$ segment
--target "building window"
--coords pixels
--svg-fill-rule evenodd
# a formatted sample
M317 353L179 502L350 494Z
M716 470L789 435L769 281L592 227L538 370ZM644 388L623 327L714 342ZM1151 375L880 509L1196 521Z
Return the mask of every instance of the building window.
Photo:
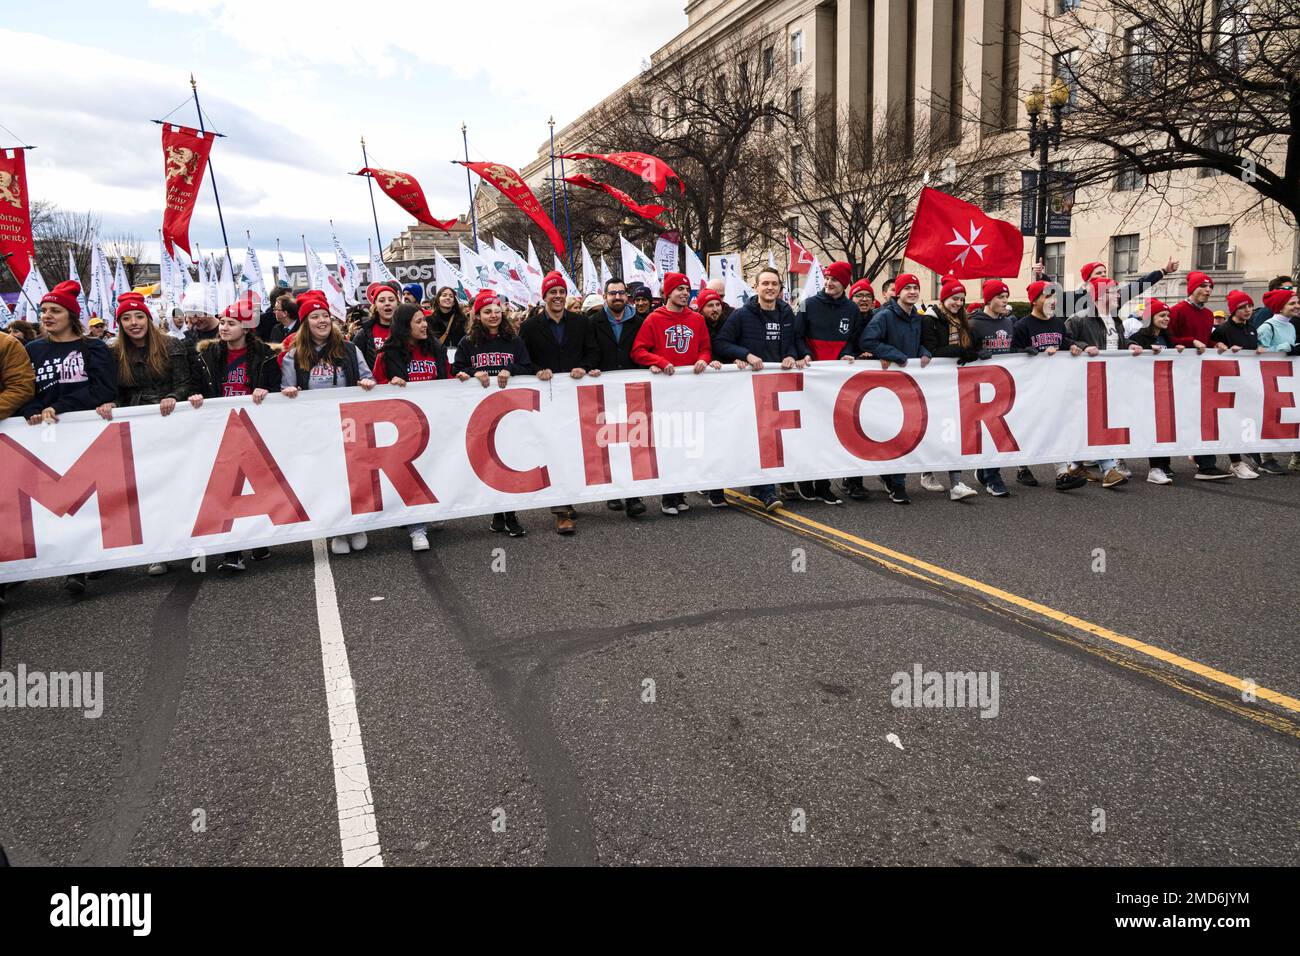
M802 186L803 145L795 144L791 149L791 179L793 186L798 187Z
M747 94L750 88L749 65L748 61L742 61L739 68L739 83L742 93Z
M775 113L776 107L770 100L765 106L764 127L764 131L769 134L773 133L775 128Z
M1057 13L1061 14L1076 10L1079 8L1081 0L1056 0L1055 4Z
M790 61L792 67L798 67L802 65L804 56L804 38L801 30L793 33L790 37Z
M902 271L903 259L893 259L888 262L888 268L887 275L883 278L890 280L896 278Z
M1249 0L1216 0L1214 15L1214 34L1213 44L1215 55L1221 64L1228 65L1242 64L1248 57L1251 28L1249 19L1252 12Z
M984 177L984 197L985 211L997 211L1005 208L1005 200L1004 177L1001 173Z
M1216 225L1196 229L1196 244L1195 265L1198 270L1226 270L1230 235L1230 225Z
M765 79L769 79L773 76L774 70L774 47L769 46L763 49L763 74Z
M1125 31L1124 40L1125 72L1125 84L1127 92L1140 92L1150 89L1153 83L1155 62L1155 58L1149 47L1149 28L1145 25L1138 25Z
M1060 242L1046 243L1044 264L1045 276L1052 281L1060 282L1065 273L1065 242Z
M832 215L830 211L826 210L819 211L818 233L819 237L823 244L831 239L832 227Z
M1069 88L1069 99L1065 108L1067 111L1075 107L1077 98L1077 76L1080 54L1079 49L1071 49L1053 56L1053 77L1063 80Z
M907 223L907 200L906 196L899 194L888 197L888 215L891 226L896 229L904 227Z
M802 109L802 88L797 88L790 91L789 98L789 111L796 126L801 123L803 118Z
M799 241L799 232L800 218L797 216L793 216L786 221L788 235L797 242Z
M1140 240L1140 234L1127 234L1112 237L1112 259L1110 269L1110 275L1116 278L1138 272L1140 264L1139 254Z
M1225 125L1212 125L1206 129L1203 138L1203 143L1208 147L1215 150L1231 153L1235 140L1235 135L1233 129ZM1224 175L1223 170L1207 167L1202 167L1197 170L1197 178L1209 178Z
M1145 178L1134 163L1117 158L1120 164L1115 179L1114 191L1122 192L1139 190L1145 188Z

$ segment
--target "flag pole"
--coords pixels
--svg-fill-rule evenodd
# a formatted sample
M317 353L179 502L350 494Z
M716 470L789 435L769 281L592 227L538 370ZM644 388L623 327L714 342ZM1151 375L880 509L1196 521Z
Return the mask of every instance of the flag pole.
M466 166L467 189L469 200L469 208L471 220L473 240L477 248L477 233L476 212L474 206L474 195L469 166L469 159L467 139L467 125L463 120L461 128Z
M552 114L548 121L550 132L550 167L552 202L552 222L557 218L557 196L555 182L555 165L554 130L555 121Z
M569 267L570 273L575 272L574 253L572 239L567 185L563 154L560 157L561 184L565 211L566 233L566 239L568 246ZM552 151L554 151L553 132L552 127Z
M376 231L376 238L379 243L379 250L380 260L382 264L382 252L383 246L382 237L377 217L377 210L373 193L373 176L366 174L367 181L372 209L372 214ZM365 168L369 169L369 164L364 135L362 135L360 141L363 154L363 163Z
M12 253L1 253L0 260L4 261L6 266L10 272L18 286L22 297L27 301L29 306L39 315L39 308L31 299L26 290L26 281L19 282L16 272L8 261L14 254Z
M220 203L219 194L214 172L209 154L207 166L215 200L226 253L229 258L229 245L226 233L226 229ZM192 73L190 80L198 118L200 132L206 133L204 125L203 116L197 92L197 84Z

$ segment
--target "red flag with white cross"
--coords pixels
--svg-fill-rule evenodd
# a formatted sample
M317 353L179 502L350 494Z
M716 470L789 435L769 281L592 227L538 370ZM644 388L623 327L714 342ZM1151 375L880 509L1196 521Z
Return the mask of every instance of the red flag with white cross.
M1017 226L988 216L976 206L926 186L922 191L913 220L905 256L940 274L965 279L988 277L1015 277L1019 273L1024 252L1023 238Z

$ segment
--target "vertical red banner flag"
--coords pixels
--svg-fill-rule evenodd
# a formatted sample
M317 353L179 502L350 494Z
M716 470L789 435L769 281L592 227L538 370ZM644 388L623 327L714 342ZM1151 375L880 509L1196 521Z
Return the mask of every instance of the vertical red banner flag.
M456 219L443 221L433 217L422 189L415 177L408 173L380 168L365 167L355 175L370 176L378 183L385 194L420 222L445 231L451 230L457 223Z
M35 253L30 216L29 195L25 170L24 149L0 150L0 252L11 256L7 260L20 285L25 282Z
M173 255L176 247L182 248L192 260L188 236L189 225L208 160L213 140L213 136L190 128L163 124L162 141L164 156L166 199L162 230L164 242Z
M515 170L505 165L489 162L475 162L455 161L470 169L499 190L531 219L547 236L557 254L563 256L566 252L565 244L554 223L546 214L530 189Z

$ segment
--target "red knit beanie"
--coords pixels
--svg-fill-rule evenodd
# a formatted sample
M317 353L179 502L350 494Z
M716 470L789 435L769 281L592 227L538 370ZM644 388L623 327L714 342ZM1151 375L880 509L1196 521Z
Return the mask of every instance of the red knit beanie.
M1265 293L1263 297L1263 303L1273 314L1280 314L1283 309L1290 299L1297 296L1296 291L1287 289L1277 289Z
M392 292L396 298L398 294L389 283L383 282L373 282L368 285L366 293L369 304L374 304L379 294L384 291Z
M1087 283L1096 269L1105 265L1101 262L1088 262L1081 269L1081 276L1083 281Z
M965 295L967 290L960 280L953 277L947 277L940 289L939 301L941 302L955 295Z
M301 320L305 321L311 313L317 310L329 310L328 301L323 291L319 290L309 290L300 294L296 298L298 309L298 314ZM390 287L384 286L388 291L392 291ZM369 288L366 292L369 296Z
M472 309L473 313L477 314L486 306L498 303L498 299L495 293L489 289L482 289L476 296L472 304Z
M1010 291L1008 285L1003 281L999 279L991 279L984 282L981 290L984 303L988 305L996 296L1004 294L1009 295Z
M1234 314L1241 306L1254 306L1253 299L1243 291L1239 290L1232 290L1227 293L1226 299L1229 315Z
M1190 296L1193 291L1202 285L1208 283L1213 289L1213 281L1205 272L1199 271L1191 271L1187 278L1187 294Z
M1043 280L1038 280L1027 285L1027 295L1028 299L1031 304L1043 295L1049 283Z
M1148 324L1153 326L1155 317L1161 313L1170 311L1170 307L1162 301L1154 297L1148 300L1147 304Z
M552 288L561 288L567 290L567 284L559 271L551 271L546 274L542 282L541 293L544 298Z
M919 290L920 285L919 281L915 275L907 273L902 273L895 278L895 293L901 293L906 286L911 285L916 285Z
M874 292L868 279L864 278L854 283L849 290L849 296L852 297L856 295L860 292L864 292L874 299Z
M678 287L682 285L689 285L689 281L685 274L678 272L668 272L664 274L662 285L662 296L666 300L671 293Z
M717 301L722 301L721 295L712 289L706 288L698 292L694 304L695 311L702 311L710 302Z
M824 270L825 275L833 278L843 286L848 287L851 283L852 270L849 263L844 261L835 261L826 266Z
M223 311L222 316L238 319L245 328L255 328L259 320L258 307L258 300L256 294L250 290L244 293L233 303Z
M42 297L41 303L51 302L64 308L75 318L79 317L80 311L77 298L81 291L80 285L76 282L70 280L59 283Z
M1099 300L1106 287L1113 285L1117 285L1116 281L1107 277L1099 277L1095 279L1088 280L1088 284L1091 290L1094 301Z
M127 311L142 311L152 321L152 315L145 302L143 295L133 292L128 292L119 296L115 316L119 323Z

